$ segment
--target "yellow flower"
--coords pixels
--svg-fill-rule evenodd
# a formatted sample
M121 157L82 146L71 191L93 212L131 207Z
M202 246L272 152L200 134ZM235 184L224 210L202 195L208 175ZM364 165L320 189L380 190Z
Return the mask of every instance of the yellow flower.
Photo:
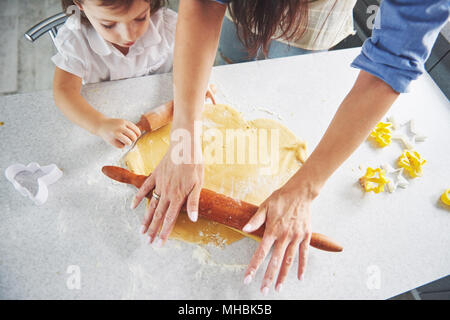
M375 169L368 167L364 176L359 179L360 183L366 193L372 191L376 193L382 192L384 191L384 187L388 182L389 184L389 180L387 180L385 176L385 171L379 168ZM378 174L377 176L375 175Z
M379 122L374 129L370 134L370 137L374 139L378 144L380 147L384 147L390 144L391 142L391 131L392 123L390 122Z
M422 159L419 153L413 150L404 150L404 151L398 160L398 165L408 172L412 178L414 178L422 176L422 168L423 166L426 162L426 160Z
M443 203L449 206L450 206L450 189L447 189L441 196L441 198L440 198Z

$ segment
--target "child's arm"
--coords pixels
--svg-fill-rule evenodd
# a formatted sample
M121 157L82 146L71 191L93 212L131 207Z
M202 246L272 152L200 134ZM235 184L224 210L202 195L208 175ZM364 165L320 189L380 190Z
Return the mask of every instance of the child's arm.
M82 79L57 67L56 67L54 76L53 89L55 103L58 107L69 120L73 122L92 133L102 138L107 142L118 148L122 148L126 145L130 145L142 134L136 125L129 121L121 119L113 119L105 116L93 108L81 95Z

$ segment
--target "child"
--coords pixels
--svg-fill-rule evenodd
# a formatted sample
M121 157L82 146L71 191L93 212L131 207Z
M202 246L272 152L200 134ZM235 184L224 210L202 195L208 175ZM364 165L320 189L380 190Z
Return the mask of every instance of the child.
M142 134L136 125L127 120L109 118L97 111L80 94L82 84L136 77L152 74L168 72L172 70L173 50L176 21L176 13L169 9L163 8L164 0L77 0L71 1L63 0L63 9L74 12L58 32L55 43L59 52L52 59L56 66L53 87L55 103L67 118L116 147L121 149L126 145L130 145Z

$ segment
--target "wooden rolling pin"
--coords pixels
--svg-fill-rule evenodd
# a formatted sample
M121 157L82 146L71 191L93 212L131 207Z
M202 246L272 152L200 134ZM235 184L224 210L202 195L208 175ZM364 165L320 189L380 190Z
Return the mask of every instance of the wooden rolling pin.
M225 225L234 229L242 233L242 229L245 225L256 212L258 210L258 206L242 201L237 200L204 188L201 191L199 202L199 216ZM134 185L139 189L147 178L145 175L137 175L123 168L112 166L104 166L101 171L111 179L121 182ZM343 247L328 237L324 235L316 233L312 233L310 245L318 249L334 252L339 252L343 250ZM261 239L265 229L265 224L249 235ZM146 196L151 199L151 192Z
M136 124L141 131L141 133L154 131L168 124L173 118L174 101L172 100L142 115L140 119ZM206 94L206 99L211 99L212 103L216 104L214 97L214 95L216 92L216 87L213 85L209 85Z

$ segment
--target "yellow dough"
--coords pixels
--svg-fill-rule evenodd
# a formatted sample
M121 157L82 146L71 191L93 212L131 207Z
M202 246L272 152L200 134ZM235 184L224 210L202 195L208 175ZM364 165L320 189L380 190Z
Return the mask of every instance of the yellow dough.
M247 121L234 109L225 105L208 105L204 107L203 115L202 138L204 169L204 180L203 187L226 195L231 197L258 205L262 202L274 191L283 185L300 167L306 159L306 144L300 140L287 128L278 122L270 119L259 119ZM170 237L179 240L200 244L212 243L216 245L222 245L229 244L241 239L245 236L223 225L200 218L196 223L192 223L183 211L179 216ZM125 157L124 161L129 170L137 174L149 175L156 167L169 148L170 124L153 132L145 134ZM236 135L245 139L235 139Z

